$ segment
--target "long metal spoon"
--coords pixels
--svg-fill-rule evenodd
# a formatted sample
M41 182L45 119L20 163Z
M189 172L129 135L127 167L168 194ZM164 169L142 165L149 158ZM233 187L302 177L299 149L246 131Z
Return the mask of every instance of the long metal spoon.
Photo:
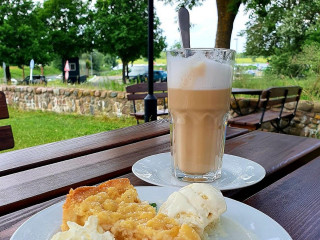
M190 22L189 13L187 9L183 7L181 7L178 12L179 24L183 48L190 48Z

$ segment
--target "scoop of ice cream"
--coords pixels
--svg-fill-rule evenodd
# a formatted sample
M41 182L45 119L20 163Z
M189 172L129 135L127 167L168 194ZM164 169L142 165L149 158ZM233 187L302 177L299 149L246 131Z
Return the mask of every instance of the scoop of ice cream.
M109 232L104 232L102 228L98 225L98 218L95 216L90 216L87 221L86 221L84 226L81 226L73 222L68 221L67 225L69 226L69 231L59 232L54 235L51 240L115 240L114 235Z
M208 184L202 183L194 183L182 188L177 192L170 195L166 202L161 205L159 212L167 215L177 220L181 224L185 223L193 227L199 234L203 234L205 227L212 223L216 223L219 219L221 214L226 211L226 203L222 194L219 190Z

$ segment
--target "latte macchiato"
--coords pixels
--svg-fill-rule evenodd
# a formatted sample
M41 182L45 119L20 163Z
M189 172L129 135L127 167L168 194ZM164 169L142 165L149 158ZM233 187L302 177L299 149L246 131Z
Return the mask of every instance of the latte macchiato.
M220 177L221 173L222 159L224 151L225 133L226 124L230 103L230 98L231 82L233 70L232 64L217 61L208 57L208 50L195 51L184 55L173 55L168 52L168 105L171 118L171 155L172 153L174 175L178 178L185 181L212 181Z

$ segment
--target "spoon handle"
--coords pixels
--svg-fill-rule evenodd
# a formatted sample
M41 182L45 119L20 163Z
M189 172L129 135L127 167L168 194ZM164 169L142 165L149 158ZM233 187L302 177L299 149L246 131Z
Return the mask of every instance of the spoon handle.
M190 48L190 22L189 13L187 9L183 7L182 6L179 10L178 14L180 31L181 32L181 36L183 47L184 48Z

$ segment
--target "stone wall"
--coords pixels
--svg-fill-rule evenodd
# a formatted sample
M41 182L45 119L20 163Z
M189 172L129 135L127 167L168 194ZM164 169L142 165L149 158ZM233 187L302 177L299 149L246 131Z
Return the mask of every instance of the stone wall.
M112 117L129 116L130 112L134 112L132 102L128 101L125 92L120 92L108 90L96 90L72 88L55 88L24 86L14 86L0 85L0 91L6 93L7 103L12 106L24 110L35 110L50 111L60 113L74 113L84 115L102 115ZM296 115L291 124L286 130L289 134L311 137L320 137L320 102L314 102L301 100L298 106ZM256 99L239 99L238 102L243 113L253 110L256 105ZM275 131L269 122L262 125L262 130L269 131ZM139 101L136 106L138 111L144 111L143 101ZM286 105L286 111L290 111L294 108L294 104L290 103ZM237 116L236 112L231 111L231 116ZM231 105L234 109L236 106L234 100ZM157 108L162 108L160 100Z
M35 110L50 111L60 113L74 113L84 115L102 115L112 117L119 117L123 115L128 116L133 111L132 102L128 101L125 92L121 92L106 90L95 90L71 88L54 88L25 86L12 86L0 85L0 91L6 93L7 103L12 106L24 110ZM137 104L137 110L143 110L143 102Z
M292 121L289 127L285 129L285 132L289 134L308 137L316 137L316 138L320 137L320 102L315 102L303 100L300 100L297 109L296 115ZM241 109L242 113L247 113L250 111L254 110L257 103L257 99L239 99L238 103ZM266 123L262 125L261 130L268 131L274 131L274 129L270 123ZM295 108L295 103L286 103L284 111L291 111ZM232 108L237 108L234 99L231 104ZM233 111L231 111L231 116L236 118L237 114Z

